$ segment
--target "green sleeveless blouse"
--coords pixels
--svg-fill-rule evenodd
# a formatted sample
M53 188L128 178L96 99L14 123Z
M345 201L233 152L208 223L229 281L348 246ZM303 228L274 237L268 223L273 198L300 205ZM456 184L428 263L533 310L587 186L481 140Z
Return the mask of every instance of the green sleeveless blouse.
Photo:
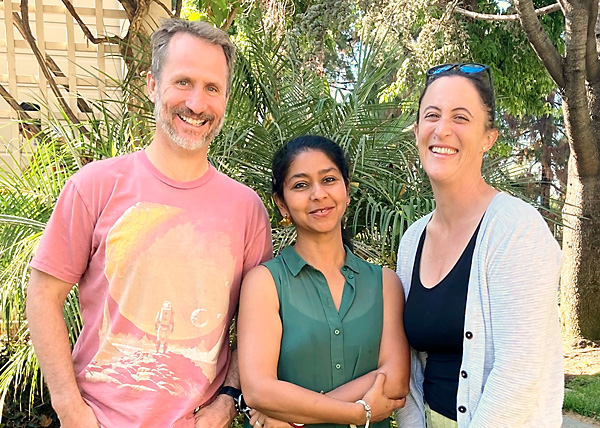
M323 274L303 260L291 245L281 251L280 255L264 264L272 274L278 293L283 331L278 366L278 378L317 392L329 391L377 368L383 323L382 268L358 258L346 247L346 259L341 271L346 279L339 311L335 307L328 285ZM347 428L349 425L319 424L310 427ZM370 425L379 428L389 427L389 420Z

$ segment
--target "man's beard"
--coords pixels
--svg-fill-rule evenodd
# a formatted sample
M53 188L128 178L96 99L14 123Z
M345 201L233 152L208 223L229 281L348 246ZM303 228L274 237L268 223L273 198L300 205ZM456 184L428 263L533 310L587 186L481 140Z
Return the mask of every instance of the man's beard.
M213 115L203 114L198 115L187 108L173 108L170 114L162 103L158 92L157 92L154 109L154 114L156 122L168 136L174 144L186 150L195 151L206 147L220 131L224 123L224 116L221 117L218 123L215 123L216 117ZM207 133L192 135L185 137L179 134L173 125L173 116L177 114L182 116L192 118L195 120L206 120L210 127Z

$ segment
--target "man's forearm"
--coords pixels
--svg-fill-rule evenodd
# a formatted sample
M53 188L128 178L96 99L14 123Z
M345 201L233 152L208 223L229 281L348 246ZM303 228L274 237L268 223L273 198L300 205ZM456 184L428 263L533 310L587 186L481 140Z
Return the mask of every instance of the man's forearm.
M53 406L59 415L67 408L83 401L77 385L72 360L68 334L63 314L64 297L70 289L68 284L60 282L56 283L50 276L37 271L32 270L27 299L27 316L31 339L43 374L49 389Z
M230 365L224 381L224 385L234 387L239 389L240 387L239 367L237 353L237 348L232 353L231 358Z

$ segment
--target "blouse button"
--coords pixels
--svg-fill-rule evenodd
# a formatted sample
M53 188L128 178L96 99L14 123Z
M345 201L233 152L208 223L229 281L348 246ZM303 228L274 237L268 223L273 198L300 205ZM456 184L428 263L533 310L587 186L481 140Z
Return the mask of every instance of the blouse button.
M461 375L463 378L467 378L468 377L467 372L463 370L462 372L461 370Z
M341 370L341 363L340 365L339 363L335 365L335 368L339 370L340 368Z
M339 335L340 334L340 330L339 329L335 329L334 332L335 335Z
M344 266L342 269L343 271L347 271L348 268Z
M354 277L355 276L351 274L349 275L348 276L349 279L353 279Z
M466 413L466 409L467 410L465 406L459 406L458 409L459 412L462 413Z
M470 340L471 339L473 338L473 333L471 331L467 331L465 334L465 337Z

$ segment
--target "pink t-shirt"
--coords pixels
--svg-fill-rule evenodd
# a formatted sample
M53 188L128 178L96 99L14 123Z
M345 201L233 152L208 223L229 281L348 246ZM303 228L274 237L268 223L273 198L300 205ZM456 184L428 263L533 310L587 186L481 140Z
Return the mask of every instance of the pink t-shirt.
M229 364L228 329L238 303L241 279L249 269L272 257L272 246L268 216L260 198L252 190L210 167L200 179L183 183L176 182L161 174L149 161L144 151L89 164L71 178L62 191L55 210L47 226L31 266L64 281L79 284L79 296L84 326L73 352L74 368L83 397L94 410L103 427L194 427L193 410L213 397L223 381Z

